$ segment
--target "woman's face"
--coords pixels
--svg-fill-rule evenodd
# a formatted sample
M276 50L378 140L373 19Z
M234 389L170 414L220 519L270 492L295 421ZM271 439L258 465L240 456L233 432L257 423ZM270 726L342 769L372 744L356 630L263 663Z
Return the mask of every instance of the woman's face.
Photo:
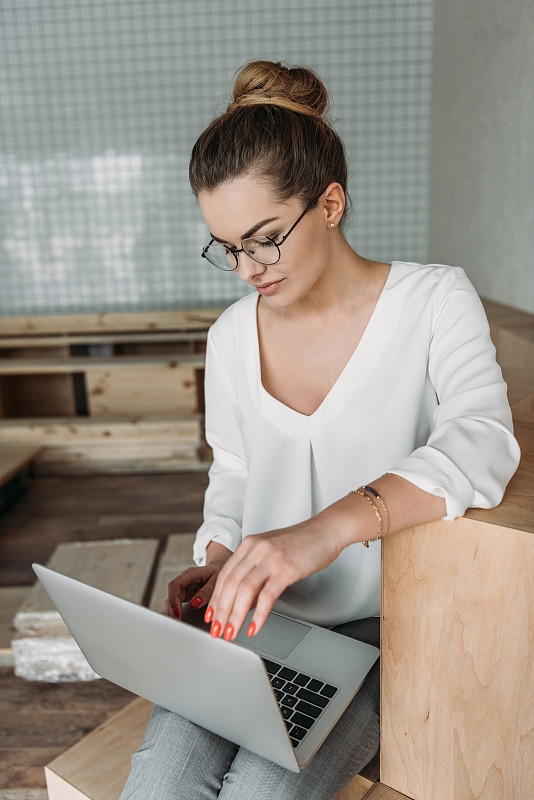
M239 253L237 275L257 290L272 307L285 308L301 301L311 292L318 291L328 262L328 225L323 208L319 205L307 212L280 248L281 259L274 265L264 265L255 261L243 252ZM219 186L212 192L201 192L198 197L199 206L213 238L230 248L241 249L241 240L254 235L269 237L278 243L290 229L304 210L302 202L295 197L281 203L264 182L252 176L245 176Z

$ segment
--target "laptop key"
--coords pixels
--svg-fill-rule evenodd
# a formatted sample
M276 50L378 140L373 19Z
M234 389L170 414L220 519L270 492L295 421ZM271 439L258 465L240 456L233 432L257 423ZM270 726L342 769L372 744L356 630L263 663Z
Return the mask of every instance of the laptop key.
M309 691L305 688L300 688L296 695L303 700L314 704L323 708L328 704L329 700L328 698L314 693Z
M292 695L285 695L281 701L281 705L293 708L297 702L298 698L296 696Z
M299 700L296 706L296 710L308 715L309 716L316 718L320 715L322 709L316 706L306 702Z
M280 690L274 690L274 693L278 702L280 702L284 696L284 693Z
M321 687L323 686L323 682L316 679L312 679L306 686L307 690L311 691L316 693L320 691Z
M299 673L293 680L293 683L297 684L300 686L305 686L308 682L310 680L310 676L307 675L303 673Z
M292 722L296 725L305 727L307 729L311 727L316 720L312 718L296 711L292 718Z
M269 674L271 675L275 675L279 670L281 665L264 658L263 660L266 668Z
M327 684L326 683L320 691L321 694L326 696L330 698L334 696L334 695L337 691L337 688L331 685Z
M291 738L291 741L294 748L295 748L299 745L299 741L293 738Z
M293 726L293 724L292 722L288 720L284 720L284 721L289 734Z
M299 726L295 725L292 730L290 735L299 740L302 740L307 733L307 729L303 728Z
M289 719L293 713L293 709L290 708L285 706L281 706L281 712L284 719Z
M278 674L278 676L286 680L291 681L297 673L297 671L293 669L287 667L283 667Z
M271 679L271 684L274 690L275 689L281 689L285 686L285 681L277 676Z
M295 694L299 688L298 685L290 682L288 682L285 687L285 692L289 694Z

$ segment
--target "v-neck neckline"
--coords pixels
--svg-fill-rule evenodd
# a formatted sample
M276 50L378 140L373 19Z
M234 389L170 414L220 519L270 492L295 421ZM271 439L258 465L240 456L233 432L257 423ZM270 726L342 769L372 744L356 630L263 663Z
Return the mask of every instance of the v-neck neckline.
M392 262L386 280L361 337L335 381L316 409L310 414L305 414L294 409L268 392L264 386L261 375L261 359L258 322L258 310L259 294L253 306L254 314L255 354L259 388L261 395L272 408L295 419L307 420L311 421L322 413L330 404L332 399L337 393L340 387L345 381L347 376L352 370L352 366L364 356L369 347L367 343L377 325L377 319L380 315L380 310L383 305L383 301L392 280L392 275L396 262ZM361 376L363 381L363 372Z

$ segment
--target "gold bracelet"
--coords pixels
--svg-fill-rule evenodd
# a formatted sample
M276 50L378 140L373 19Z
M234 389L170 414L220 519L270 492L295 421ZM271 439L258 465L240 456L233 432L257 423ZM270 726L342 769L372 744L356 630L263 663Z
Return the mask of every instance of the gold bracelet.
M378 521L378 532L376 537L372 540L365 540L361 543L367 548L369 548L369 541L375 541L381 538L382 528L382 517L380 511L378 507L368 494L366 494L361 488L357 490L352 490L352 492L365 498L370 505L374 511Z
M381 504L383 511L386 523L385 529L382 533L381 538L384 538L388 535L390 526L389 521L389 516L387 508L385 502L372 486L367 485L363 486L363 490L369 492Z

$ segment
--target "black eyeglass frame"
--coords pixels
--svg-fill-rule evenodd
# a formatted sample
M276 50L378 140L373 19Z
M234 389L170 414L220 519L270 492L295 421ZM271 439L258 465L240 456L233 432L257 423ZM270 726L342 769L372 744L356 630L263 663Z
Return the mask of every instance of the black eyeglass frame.
M261 264L270 266L277 263L281 259L280 247L287 239L296 226L313 207L317 202L325 190L322 190L306 207L302 213L286 234L282 238L278 243L269 237L265 236L254 236L240 241L242 246L240 249L234 249L226 248L226 246L212 238L208 244L202 249L201 257L206 259L211 264L222 271L234 271L239 267L238 254L243 252L250 258L256 262ZM278 256L275 261L269 262L263 262L246 251L243 245L249 238L253 240L259 238L265 239L272 243L276 248L278 252ZM235 261L235 268L230 266L227 268L220 266L211 261L207 253L212 244L218 244L225 248L228 254L233 254Z

